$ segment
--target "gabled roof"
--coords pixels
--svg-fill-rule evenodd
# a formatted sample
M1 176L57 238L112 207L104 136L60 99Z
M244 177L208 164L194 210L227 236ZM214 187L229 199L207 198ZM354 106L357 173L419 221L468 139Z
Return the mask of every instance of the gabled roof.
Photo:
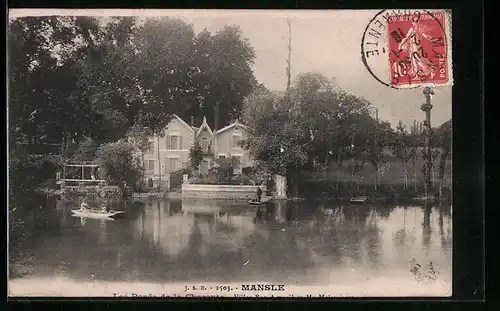
M204 128L208 129L209 132L212 136L213 134L213 133L211 129L207 123L206 121L206 117L203 117L203 121L199 128L198 129L196 133L196 136L198 136Z
M239 122L235 122L227 126L216 131L215 134L217 135L225 131L237 126L247 129L249 128L245 125Z
M187 123L181 118L177 115L175 114L171 115L178 120L184 125L192 131L193 131L194 133L195 129Z

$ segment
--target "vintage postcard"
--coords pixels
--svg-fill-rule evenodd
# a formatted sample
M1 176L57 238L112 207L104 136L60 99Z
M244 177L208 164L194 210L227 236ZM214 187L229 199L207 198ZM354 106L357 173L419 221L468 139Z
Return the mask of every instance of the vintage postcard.
M293 11L219 10L86 10L18 9L9 11L8 40L8 219L9 297L385 297L452 296L452 97L453 77L451 11L442 9Z

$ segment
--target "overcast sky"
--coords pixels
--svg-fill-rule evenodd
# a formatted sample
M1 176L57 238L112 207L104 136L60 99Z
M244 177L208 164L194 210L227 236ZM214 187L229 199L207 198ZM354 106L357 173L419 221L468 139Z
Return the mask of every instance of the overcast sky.
M366 26L378 11L353 11L349 10L339 11L238 11L176 10L114 10L84 11L73 10L56 12L45 10L30 10L22 12L10 12L19 15L119 15L166 15L178 17L193 25L198 33L205 28L214 33L225 25L239 25L244 35L255 49L256 56L254 70L256 78L271 90L283 90L286 85L286 64L288 37L287 16L291 18L292 30L292 78L301 73L312 71L317 71L336 80L339 86L356 95L365 97L379 109L379 118L390 121L394 127L400 119L409 126L413 119L422 120L424 115L419 106L425 101L420 89L402 90L392 89L375 80L368 72L361 61L361 39ZM451 87L442 86L434 88L432 122L435 127L451 118Z

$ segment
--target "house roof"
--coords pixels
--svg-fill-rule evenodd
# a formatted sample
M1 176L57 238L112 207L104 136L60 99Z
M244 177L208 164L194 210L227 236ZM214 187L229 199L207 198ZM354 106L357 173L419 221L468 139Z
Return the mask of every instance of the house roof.
M246 129L248 128L247 126L239 122L235 122L227 126L216 131L215 134L217 135L236 126L239 126Z
M177 119L184 125L192 131L195 132L195 129L187 123L181 118L178 115L174 114L173 113L173 117Z
M203 121L199 128L198 129L196 133L196 136L198 136L201 132L203 129L203 128L207 128L210 134L213 135L213 133L211 129L207 123L206 121L206 117L203 117Z

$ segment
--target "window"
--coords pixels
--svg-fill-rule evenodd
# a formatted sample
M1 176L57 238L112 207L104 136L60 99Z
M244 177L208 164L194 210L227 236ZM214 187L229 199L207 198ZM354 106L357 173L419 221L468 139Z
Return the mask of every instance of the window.
M232 138L232 146L233 148L238 147L242 146L241 145L241 135L233 135Z
M175 158L167 158L166 161L166 172L173 172L179 169L180 169L180 163L179 159Z
M145 154L150 155L154 154L154 143L153 141L149 141L149 144L145 151Z
M234 168L234 174L241 174L241 156L232 156Z
M201 146L203 151L206 152L208 151L208 139L205 137L204 136L201 140Z
M182 141L182 136L172 135L170 135L166 137L166 149L169 150L182 150L182 145L183 139Z
M152 171L154 170L155 166L155 160L148 160L147 163L147 170Z

